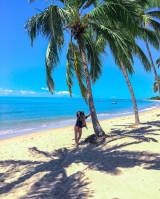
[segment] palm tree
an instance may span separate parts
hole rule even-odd
[[[127,51],[129,51],[127,56],[122,52],[124,51],[120,51],[120,54],[117,54],[116,49],[120,49],[122,47],[116,45],[115,52],[114,54],[113,52],[114,58],[115,58],[118,65],[119,65],[122,72],[124,76],[130,92],[132,99],[134,109],[135,117],[135,123],[138,124],[140,123],[138,112],[138,110],[136,100],[132,86],[128,76],[127,69],[130,74],[132,74],[134,71],[132,66],[133,60],[133,58],[131,54],[129,56],[129,52],[133,54],[133,55],[137,55],[140,59],[146,70],[146,71],[150,71],[151,67],[151,66],[147,58],[143,52],[137,44],[135,46],[134,41],[129,48],[129,44],[126,50]],[[146,27],[143,27],[136,32],[135,31],[135,35],[130,35],[128,40],[128,44],[130,43],[133,36],[135,37],[135,38],[139,36],[149,40],[155,47],[155,43],[157,44],[159,43],[159,39],[155,33],[146,29]],[[140,6],[141,10],[145,5],[149,6],[148,3],[149,2],[140,2],[140,4],[137,2],[136,4],[138,11]],[[133,20],[135,20],[135,24],[138,21],[139,21],[139,16],[133,16]],[[156,0],[151,2],[156,4],[157,6],[157,1]],[[127,33],[128,30],[125,30],[123,34]],[[156,14],[154,12],[155,16],[157,14],[158,15],[160,14],[156,12]],[[123,30],[123,27],[120,29]],[[130,60],[127,59],[130,57]],[[127,34],[126,37],[127,39]],[[145,33],[145,37],[144,35]],[[120,55],[121,53],[121,57]]]
[[[125,52],[123,49],[122,51],[122,46],[119,45],[119,43],[115,43],[112,47],[111,50],[115,60],[116,64],[118,65],[124,76],[130,92],[132,101],[133,103],[135,118],[135,124],[140,124],[140,120],[139,117],[137,104],[133,88],[129,79],[128,74],[129,73],[132,75],[134,72],[133,66],[132,65],[134,62],[133,56],[136,55],[141,61],[147,71],[149,71],[151,68],[150,64],[147,58],[141,49],[136,43],[133,37],[125,28],[121,27],[120,31],[121,29],[122,34],[124,34],[126,41],[127,45],[126,49],[124,45],[123,48],[125,48]]]
[[[121,22],[116,22],[116,23],[114,27],[114,30],[116,26],[116,31],[117,35],[123,35],[125,39],[123,41],[125,40],[125,44],[118,42],[120,41],[115,40],[110,43],[109,44],[112,53],[117,65],[118,65],[124,76],[130,92],[133,104],[135,116],[135,123],[138,124],[140,123],[138,112],[137,104],[133,89],[130,81],[128,75],[128,71],[132,75],[134,71],[132,66],[133,62],[133,55],[137,55],[140,59],[142,63],[147,71],[150,70],[150,64],[147,58],[143,52],[140,48],[136,43],[134,38],[135,36],[136,35],[140,33],[143,34],[143,28],[141,31],[138,29],[134,32],[134,36],[130,31],[131,30],[126,29]],[[135,4],[134,9],[137,9],[137,7],[141,6],[141,7],[145,5],[147,2],[143,1]],[[133,7],[130,13],[132,14],[132,19],[136,22],[138,16],[133,12]],[[113,27],[113,20],[110,25],[107,19],[107,26]],[[123,5],[124,1],[122,0],[118,0],[119,4],[121,1],[121,5]],[[127,45],[127,46],[125,45],[126,43]]]
[[[129,60],[122,61],[122,59],[120,59],[120,64],[119,62],[120,68],[124,76],[130,92],[131,96],[134,109],[135,119],[135,124],[140,124],[140,120],[139,117],[137,104],[133,88],[132,87],[131,83],[129,79],[128,74],[129,71],[130,74],[132,75],[134,71],[132,66],[130,62],[129,61]],[[149,71],[150,69],[150,64],[147,58],[143,52],[137,44],[137,48],[135,52],[131,52],[134,54],[138,55],[138,56],[140,59],[146,70]],[[125,66],[124,64],[125,62]],[[128,71],[127,73],[127,69]]]
[[[160,1],[158,0],[151,0],[150,2],[149,0],[145,7],[141,7],[139,11],[141,20],[140,19],[140,23],[141,27],[144,27],[148,29],[150,26],[155,32],[159,33],[160,31],[160,22],[159,24],[158,19],[160,19],[160,10],[150,10],[150,8],[154,7],[155,9],[155,6],[159,6],[160,8]],[[153,69],[158,88],[159,93],[160,95],[160,87],[158,75],[156,69],[149,46],[149,42],[148,39],[145,39],[145,42],[148,53],[150,59],[151,65]],[[158,49],[160,45],[159,46],[159,41],[158,43],[154,43],[150,42],[154,47]]]
[[[124,2],[123,6],[117,2],[109,1],[103,4],[96,7],[86,14],[83,14],[85,9],[90,7],[92,5],[96,5],[97,1],[95,0],[60,0],[61,3],[63,3],[63,8],[55,4],[56,2],[43,11],[35,15],[28,20],[25,25],[25,29],[28,33],[31,39],[32,46],[34,40],[38,34],[41,34],[49,40],[49,43],[46,54],[46,68],[47,84],[50,92],[53,93],[54,91],[54,81],[52,78],[52,73],[59,62],[59,55],[64,45],[64,32],[67,31],[70,36],[70,41],[68,46],[67,59],[66,73],[67,79],[67,84],[71,97],[72,95],[73,76],[76,74],[83,98],[88,102],[90,110],[93,127],[96,135],[99,136],[105,134],[99,123],[96,113],[93,98],[90,79],[94,82],[98,79],[101,74],[101,60],[100,53],[94,46],[88,34],[94,32],[96,36],[101,38],[102,33],[105,38],[110,44],[114,39],[122,45],[125,44],[123,35],[117,35],[115,31],[114,32],[114,27],[106,29],[104,27],[104,22],[108,20],[109,22],[113,21],[113,27],[115,23],[114,21],[119,21],[132,30],[137,26],[132,22],[131,16],[128,9],[133,10],[134,2]],[[89,55],[87,55],[87,49],[90,49]],[[89,68],[87,63],[90,63],[90,68],[90,72]],[[33,3],[33,0],[29,1]],[[92,76],[90,73],[92,70]]]

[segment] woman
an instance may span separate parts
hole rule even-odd
[[[75,145],[78,146],[78,143],[81,137],[82,133],[82,128],[85,127],[87,128],[85,120],[90,116],[90,114],[87,116],[86,117],[83,111],[78,111],[77,113],[76,111],[77,118],[76,123],[74,128],[75,136]]]

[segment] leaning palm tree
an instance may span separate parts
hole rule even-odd
[[[124,76],[130,92],[132,101],[133,103],[135,118],[135,124],[140,124],[140,120],[139,117],[137,104],[133,88],[129,78],[128,73],[132,75],[134,72],[134,70],[132,66],[133,62],[131,64],[131,61],[125,58],[123,60],[121,57],[119,65],[122,72]],[[137,48],[135,52],[132,52],[133,54],[138,55],[138,56],[140,59],[146,70],[149,71],[150,69],[150,64],[147,58],[143,52],[137,44]]]
[[[92,92],[90,78],[94,83],[98,79],[101,74],[101,60],[100,53],[95,47],[91,41],[90,37],[88,34],[90,31],[90,35],[94,31],[96,37],[102,38],[101,34],[105,35],[105,39],[109,41],[116,40],[122,45],[125,44],[123,35],[118,35],[114,32],[114,28],[110,29],[104,29],[104,22],[108,20],[109,22],[113,21],[113,25],[114,27],[115,21],[119,21],[132,30],[136,27],[132,20],[131,16],[129,12],[129,8],[133,11],[134,2],[126,2],[122,7],[118,2],[108,1],[102,5],[100,5],[93,9],[89,12],[85,11],[86,13],[84,15],[84,10],[88,8],[92,5],[96,5],[97,1],[95,0],[60,0],[63,6],[56,5],[56,1],[46,9],[38,14],[35,15],[28,20],[25,25],[25,29],[28,33],[31,39],[32,46],[34,40],[38,34],[41,34],[49,40],[49,43],[46,54],[46,68],[47,84],[50,92],[53,93],[54,91],[54,81],[52,77],[52,73],[59,62],[60,61],[59,56],[64,45],[64,32],[66,31],[70,36],[70,41],[68,45],[67,60],[66,73],[67,79],[67,83],[70,94],[72,97],[72,92],[73,78],[75,74],[77,77],[81,92],[83,97],[89,105],[93,127],[96,135],[99,136],[105,134],[99,123],[96,113]],[[87,55],[87,49],[91,49],[89,55]],[[88,64],[86,63],[90,63],[90,70]],[[90,77],[90,71],[91,71],[92,75]],[[31,3],[34,0],[30,0]]]
[[[146,70],[146,71],[150,71],[151,67],[151,66],[147,58],[143,52],[137,44],[135,46],[134,42],[129,46],[130,43],[133,38],[134,35],[135,38],[139,37],[142,38],[146,41],[147,40],[155,46],[159,46],[159,37],[155,32],[148,30],[145,26],[140,28],[139,29],[139,30],[135,32],[135,35],[130,34],[129,31],[127,34],[127,30],[125,30],[123,34],[125,34],[127,39],[127,36],[129,34],[130,35],[128,40],[128,46],[126,50],[127,52],[128,50],[128,55],[124,54],[123,51],[120,51],[120,54],[117,54],[117,49],[119,49],[122,47],[115,45],[114,44],[114,48],[116,46],[115,50],[114,57],[117,63],[120,67],[120,69],[122,72],[124,76],[128,86],[131,96],[133,104],[135,116],[135,123],[138,124],[140,123],[137,105],[136,100],[132,86],[128,76],[128,72],[132,75],[134,71],[133,67],[132,66],[133,62],[133,58],[132,55],[135,55],[139,57]],[[138,10],[150,5],[151,2],[150,1],[148,2],[137,2],[136,5],[136,9]],[[133,16],[133,20],[134,20],[136,24],[138,20],[139,23],[140,17],[138,14],[137,16]],[[160,5],[158,4],[157,4],[157,0],[152,0],[152,6],[154,2],[154,5]],[[121,27],[121,31],[123,31],[123,27]],[[121,53],[121,57],[120,55]]]
[[[138,112],[138,110],[136,100],[133,89],[128,76],[127,69],[131,76],[134,71],[132,67],[131,62],[133,65],[133,60],[131,56],[130,62],[129,60],[123,60],[125,61],[120,60],[119,65],[126,80],[132,99],[134,109],[135,117],[135,123],[138,124],[140,123]],[[159,46],[159,42],[160,38],[158,34],[155,32],[147,29],[149,28],[145,26],[140,26],[139,30],[133,36],[136,38],[140,38],[146,41],[149,41],[154,47],[158,48]],[[131,46],[131,48],[128,47],[129,52],[132,52],[132,54],[138,56],[142,63],[146,71],[150,71],[151,67],[154,69],[155,75],[157,74],[153,64],[151,65],[150,64],[147,58],[143,52],[137,44],[136,45],[136,49]],[[142,21],[142,17],[144,13],[142,14],[141,11],[145,9],[143,8],[149,8],[149,6],[160,6],[160,2],[156,0],[150,0],[152,1],[142,2],[137,2],[136,6],[137,6],[138,13],[141,13],[141,14],[135,17],[134,15],[134,17],[135,23],[139,24],[140,22],[138,21]],[[153,13],[155,12],[149,13],[152,15],[156,15],[157,18],[159,16],[159,12]],[[156,22],[154,25],[153,22],[152,25],[156,26]],[[159,27],[159,23],[157,26]],[[129,38],[132,38],[132,34],[131,37]]]
[[[143,52],[140,48],[136,43],[134,37],[139,34],[144,34],[144,27],[140,30],[135,31],[134,34],[125,28],[121,22],[115,22],[117,23],[113,26],[113,21],[109,24],[108,20],[106,21],[107,25],[105,25],[106,28],[110,27],[111,28],[114,28],[117,35],[123,35],[125,39],[123,41],[125,40],[125,44],[119,43],[121,42],[115,40],[111,42],[110,43],[109,45],[112,53],[117,65],[118,65],[124,76],[130,92],[132,101],[133,103],[135,118],[135,123],[138,124],[140,123],[139,117],[137,104],[133,89],[131,83],[129,79],[128,73],[133,74],[134,70],[132,66],[133,62],[133,55],[138,55],[142,63],[147,71],[150,70],[150,64],[147,58]],[[133,10],[136,9],[136,10],[140,7],[146,6],[147,2],[147,1],[140,2],[136,1],[135,2],[134,9],[133,8],[130,12],[132,16],[132,20],[134,20],[136,24],[138,15],[135,15],[135,11],[134,13]],[[122,6],[125,0],[117,0],[117,2],[121,3]]]
[[[119,45],[119,43],[114,43],[114,44],[111,49],[113,56],[117,65],[118,65],[124,76],[128,87],[130,92],[132,101],[133,103],[135,118],[135,124],[140,124],[140,120],[139,117],[137,104],[133,88],[129,79],[128,73],[132,75],[134,73],[134,69],[132,65],[134,64],[134,57],[132,56],[136,56],[139,58],[146,70],[147,71],[151,70],[151,66],[147,58],[141,49],[136,43],[135,39],[134,38],[125,28],[121,27],[120,30],[123,35],[125,35],[125,39],[127,44],[127,47],[123,46],[124,49],[125,47],[125,52],[123,49],[122,51],[122,46]]]
[[[155,6],[156,6],[160,7],[160,1],[158,0],[149,0],[145,7],[140,7],[139,11],[140,19],[140,23],[141,27],[144,27],[148,29],[150,28],[154,30],[155,32],[160,33],[160,24],[158,20],[160,19],[160,10],[156,8],[155,10]],[[153,45],[154,47],[158,49],[160,45],[158,44],[160,43],[153,44],[153,43],[148,41],[148,39],[145,39],[145,42],[148,53],[150,59],[151,65],[153,69],[155,77],[156,81],[157,79],[157,84],[159,93],[160,95],[160,85],[159,83],[157,71],[153,60],[149,45],[149,43]],[[154,11],[153,9],[154,8]]]

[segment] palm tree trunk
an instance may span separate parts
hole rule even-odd
[[[160,96],[160,84],[158,80],[158,77],[156,69],[153,61],[151,53],[149,47],[148,43],[146,41],[146,47],[150,58],[151,64],[152,67],[154,72],[155,78],[156,79],[159,93]]]
[[[87,63],[85,52],[83,46],[81,39],[81,37],[78,38],[78,43],[80,51],[82,58],[84,69],[85,69],[86,83],[88,91],[88,100],[90,111],[92,122],[92,123],[94,130],[95,134],[99,137],[100,136],[106,135],[105,134],[102,128],[99,123],[96,112],[94,104],[94,100],[93,99],[91,85],[90,80],[90,76]]]
[[[122,72],[126,80],[127,84],[129,88],[132,99],[133,104],[134,108],[135,118],[135,124],[140,124],[140,122],[139,118],[137,105],[136,100],[134,94],[134,92],[129,79],[128,76],[126,69],[123,64],[122,62],[121,65]]]

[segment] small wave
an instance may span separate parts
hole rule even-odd
[[[97,116],[106,116],[110,114],[108,113],[100,113],[102,114],[97,114]]]
[[[42,128],[48,126],[47,123],[46,125],[42,125]]]
[[[133,114],[133,112],[118,112],[117,113],[113,113],[109,114],[116,117],[117,116],[126,115]]]
[[[13,130],[2,130],[1,132],[0,130],[0,135],[10,134],[13,133]]]
[[[20,129],[12,129],[2,130],[0,131],[0,135],[12,134],[16,134],[14,133],[18,134],[22,132],[31,131],[37,129],[35,128],[22,128]]]
[[[123,113],[118,113],[118,115],[124,115],[129,114],[133,114],[133,112],[121,112]]]
[[[143,112],[151,110],[155,108],[157,108],[157,106],[153,106],[146,108],[139,111]]]

